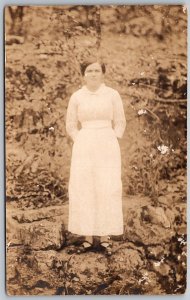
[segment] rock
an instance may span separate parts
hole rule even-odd
[[[154,207],[149,205],[149,206],[146,207],[147,211],[147,213],[149,216],[150,220],[152,224],[157,224],[163,226],[165,228],[171,228],[171,224],[165,213],[164,209],[161,207]],[[169,212],[169,209],[168,210]],[[171,212],[172,214],[172,211]]]
[[[18,267],[18,257],[22,255],[22,249],[19,247],[15,247],[17,248],[12,248],[9,250],[7,250],[6,257],[6,290],[7,294],[11,296],[14,295],[19,294],[21,295],[22,293],[20,285],[21,273],[19,268]]]
[[[157,260],[161,260],[164,256],[168,256],[170,254],[169,247],[170,245],[169,244],[165,244],[163,247],[163,245],[153,246],[148,247],[147,250],[148,251],[147,255],[149,258],[153,258]]]
[[[156,261],[158,262],[153,261],[152,264],[153,270],[157,272],[162,276],[168,276],[170,273],[171,268],[167,263],[160,261]]]
[[[20,244],[29,245],[35,249],[58,249],[65,243],[66,235],[66,231],[68,215],[68,205],[64,205],[62,206],[46,207],[38,209],[24,210],[20,210],[16,208],[7,210],[7,225],[6,229],[7,237],[7,246],[20,245]]]
[[[120,271],[122,273],[126,271],[126,267],[128,271],[131,271],[143,266],[143,265],[145,262],[145,257],[144,260],[143,260],[140,254],[137,250],[128,248],[127,245],[123,246],[117,251],[117,252],[112,255],[110,267],[114,270],[114,272]]]
[[[21,243],[19,233],[20,227],[18,223],[12,218],[10,213],[7,210],[6,221],[6,239],[7,247],[9,247],[11,245],[19,244]]]
[[[124,235],[124,239],[128,239],[129,241],[146,245],[156,245],[160,244],[161,245],[165,242],[169,242],[171,238],[175,235],[173,228],[167,228],[169,222],[165,214],[162,221],[161,217],[161,213],[164,210],[158,210],[148,205],[149,206],[140,207],[136,206],[133,208],[129,208],[126,216],[125,217],[125,223],[126,225]]]
[[[61,222],[55,222],[54,225],[51,221],[43,220],[40,222],[34,222],[31,224],[27,224],[20,229],[20,239],[24,245],[29,245],[32,249],[37,250],[53,249],[57,250],[61,248],[65,242],[65,227],[63,223]]]
[[[138,245],[138,246],[133,243],[129,242],[127,242],[127,246],[125,246],[129,249],[135,250],[139,252],[141,257],[145,257],[146,256],[145,249],[144,247]]]
[[[144,293],[144,294],[148,295],[152,295],[163,294],[163,291],[160,282],[158,282],[158,277],[156,273],[156,272],[148,270],[147,268],[142,268],[139,273],[139,276],[138,281],[139,285],[143,287]]]
[[[6,45],[21,44],[25,43],[24,42],[24,38],[23,36],[13,35],[6,35]]]
[[[59,278],[55,276],[55,274],[48,265],[48,261],[52,262],[52,256],[55,255],[56,257],[56,252],[50,250],[48,251],[36,251],[38,252],[27,251],[26,247],[22,246],[20,247],[13,247],[8,250],[7,255],[6,267],[7,275],[7,293],[10,295],[49,295],[53,295],[56,291],[56,286],[59,286],[61,283],[64,284],[63,278],[59,282]]]
[[[186,203],[180,203],[180,205],[176,206],[175,207],[176,212],[175,215],[175,222],[174,226],[176,231],[179,235],[187,234],[187,207]]]
[[[98,253],[88,252],[81,255],[70,255],[66,253],[64,249],[56,255],[52,261],[51,266],[51,270],[54,270],[59,276],[64,281],[66,275],[67,283],[68,293],[81,294],[93,294],[97,287],[102,284],[105,283],[106,279],[110,277],[109,270],[107,262],[107,258],[102,253]]]
[[[164,248],[161,246],[158,246],[154,247],[148,247],[148,253],[149,257],[151,257],[157,259],[161,259],[162,255],[163,257],[164,252]]]
[[[55,259],[58,255],[56,251],[54,250],[43,251],[39,250],[32,254],[35,255],[35,260],[36,258],[38,268],[38,272],[50,272],[50,268],[51,270]]]
[[[176,210],[173,208],[172,210],[168,208],[165,208],[165,215],[172,227],[174,224],[176,214]]]
[[[30,223],[35,221],[39,221],[45,219],[58,216],[63,216],[64,221],[65,219],[68,215],[68,204],[66,205],[58,206],[41,208],[36,210],[36,209],[27,210],[23,211],[18,211],[15,213],[13,213],[12,218],[16,220],[20,223]]]
[[[83,284],[88,285],[89,280],[93,275],[93,280],[96,284],[101,283],[102,283],[104,277],[106,277],[107,269],[107,261],[106,257],[102,254],[96,255],[98,254],[92,253],[86,253],[82,260],[82,256],[77,256],[72,260],[72,264],[70,269],[69,270],[70,275],[72,273],[80,279],[80,283]]]
[[[7,281],[9,281],[14,282],[19,279],[20,275],[17,269],[18,256],[19,258],[22,254],[22,249],[21,247],[17,247],[15,248],[7,249],[6,257],[7,259],[6,263],[7,279],[6,277]]]
[[[167,195],[166,197],[165,193],[164,191],[164,195],[158,197],[158,203],[161,205],[169,206],[174,204],[174,195],[172,193]],[[166,183],[166,188],[168,188],[168,186]],[[162,185],[163,187],[163,182]]]

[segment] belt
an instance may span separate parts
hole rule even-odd
[[[91,121],[87,121],[81,122],[82,128],[97,128],[112,127],[112,125],[111,120],[89,120]]]

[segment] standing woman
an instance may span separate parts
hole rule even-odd
[[[74,142],[72,150],[69,185],[69,213],[68,230],[72,233],[85,236],[85,240],[80,249],[89,250],[93,248],[93,236],[100,236],[100,244],[103,249],[107,249],[107,253],[111,253],[109,239],[109,235],[123,235],[122,189],[121,172],[121,156],[120,147],[117,138],[122,138],[126,125],[126,121],[122,101],[118,92],[104,84],[105,65],[95,61],[90,61],[81,64],[81,71],[85,84],[82,88],[73,93],[68,104],[66,119],[66,130]],[[78,129],[78,121],[81,125],[81,130]]]

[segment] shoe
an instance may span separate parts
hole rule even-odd
[[[105,253],[106,255],[111,256],[113,252],[112,251],[112,246],[113,246],[110,242],[104,241],[102,242],[100,242],[100,246]]]
[[[88,241],[84,241],[77,249],[77,253],[80,254],[80,253],[84,253],[93,249],[93,244]]]

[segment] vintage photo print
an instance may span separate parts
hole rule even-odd
[[[90,5],[32,6],[6,6],[4,11],[5,45],[5,122],[6,168],[6,290],[8,295],[48,295],[152,295],[183,294],[186,290],[187,254],[186,211],[187,121],[187,7],[183,5]]]

